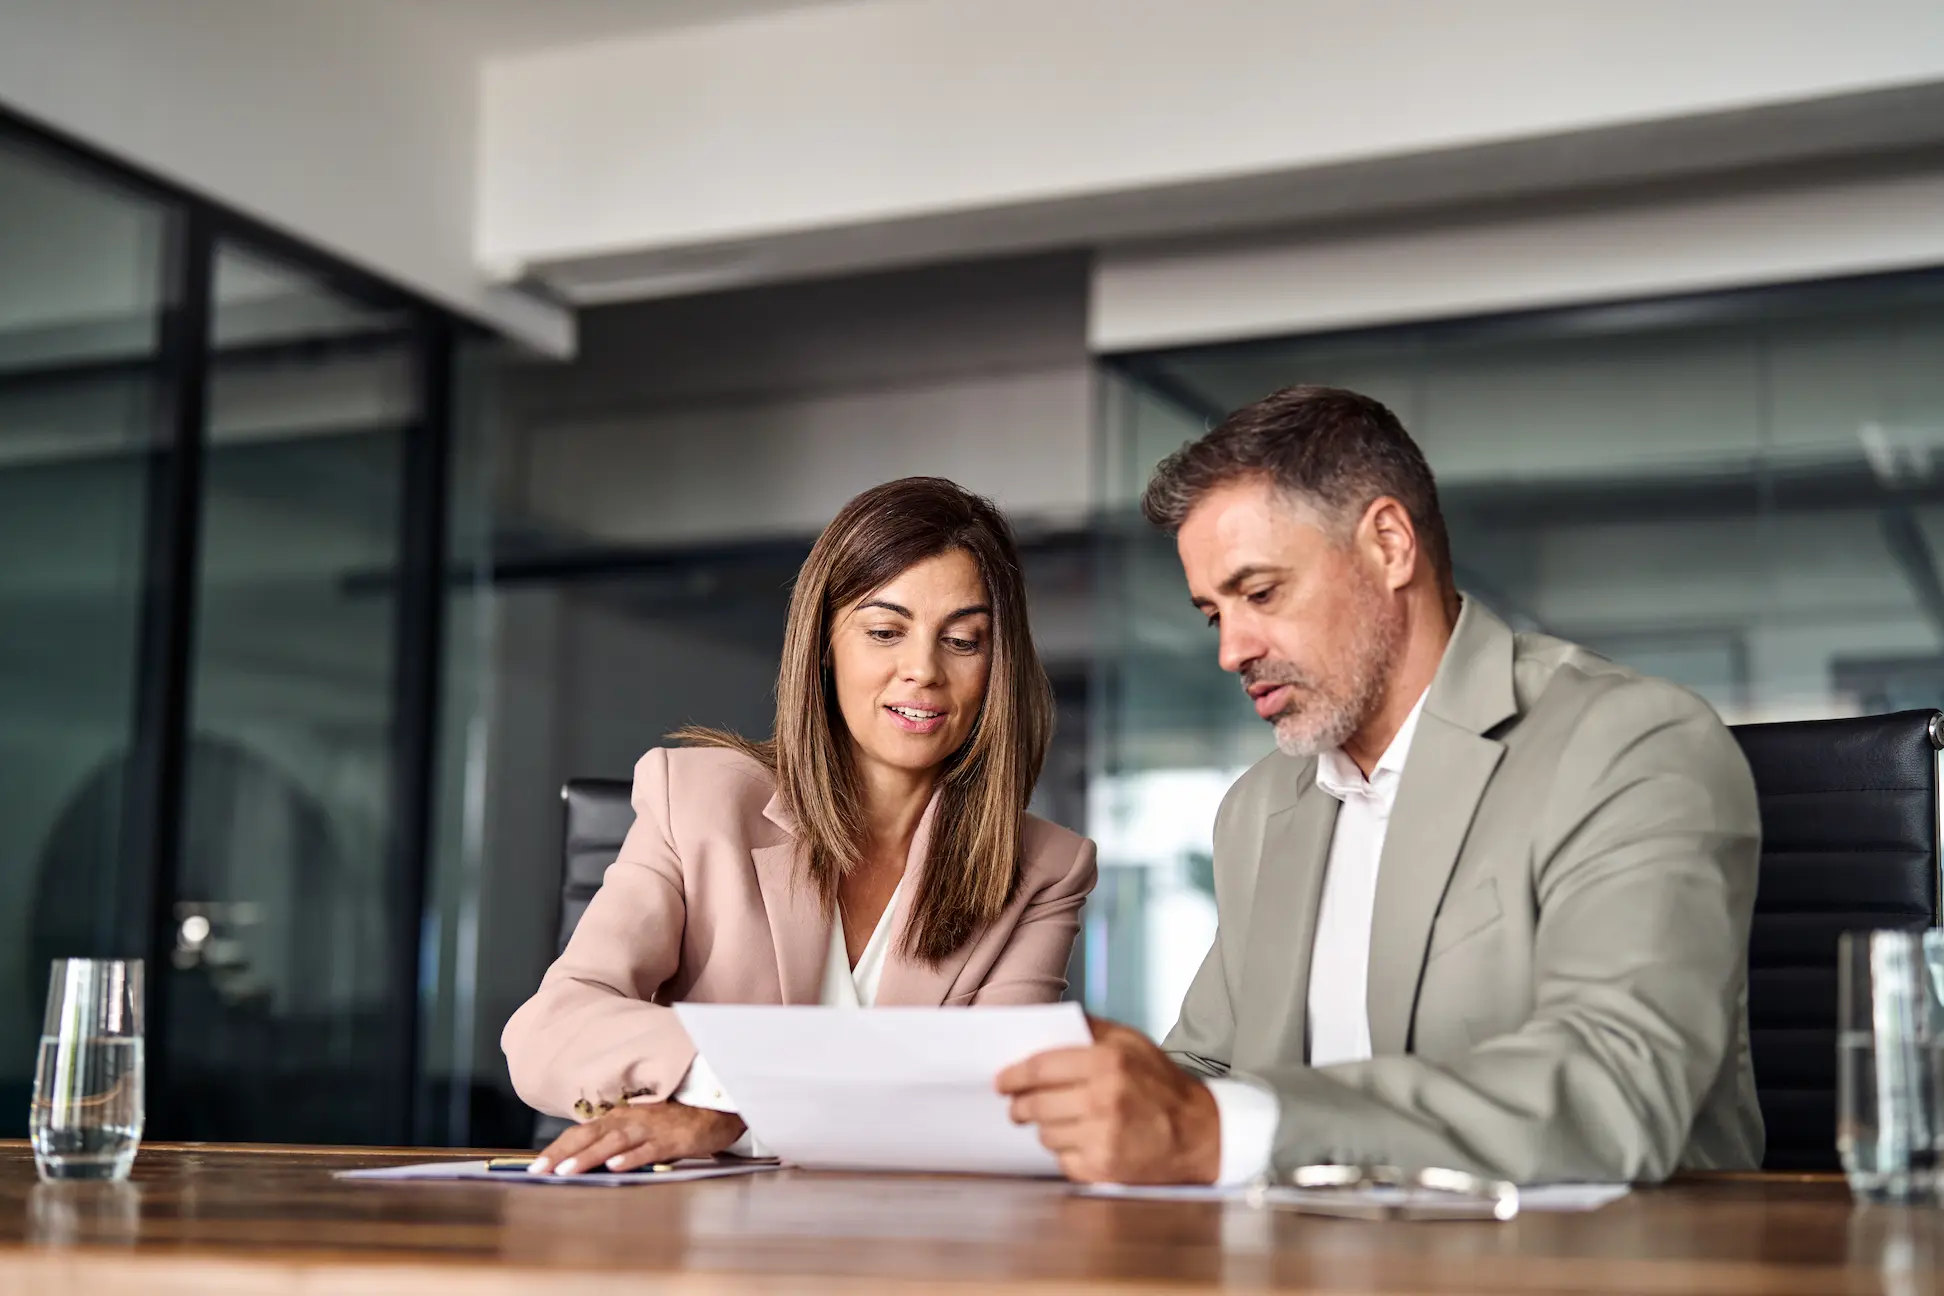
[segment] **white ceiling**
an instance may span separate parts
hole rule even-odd
[[[491,57],[753,17],[837,0],[386,0],[386,7],[480,57]]]

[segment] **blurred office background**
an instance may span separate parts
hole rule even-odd
[[[1134,504],[1152,463],[1234,407],[1294,381],[1348,385],[1388,401],[1423,443],[1444,491],[1463,586],[1518,624],[1557,632],[1696,689],[1732,721],[1944,704],[1944,11],[1931,0],[1474,0],[547,0],[0,0],[0,949],[0,1134],[21,1129],[47,959],[69,953],[146,955],[153,963],[151,1130],[159,1137],[509,1144],[527,1134],[498,1053],[498,1029],[552,957],[561,781],[614,775],[683,722],[766,731],[789,581],[821,523],[858,488],[905,473],[941,473],[994,496],[1015,518],[1062,727],[1036,807],[1102,844],[1074,992],[1095,1009],[1163,1032],[1213,932],[1208,826],[1227,783],[1271,746],[1185,599],[1170,544],[1140,526]]]

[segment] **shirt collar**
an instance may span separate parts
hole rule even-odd
[[[1418,699],[1372,771],[1372,777],[1367,780],[1356,763],[1339,748],[1319,753],[1316,772],[1317,785],[1339,800],[1352,795],[1365,795],[1377,788],[1393,788],[1402,771],[1428,694],[1428,689]]]

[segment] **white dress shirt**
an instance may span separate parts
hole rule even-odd
[[[841,917],[833,917],[819,1002],[821,1006],[843,1009],[869,1008],[874,1005],[889,947],[894,916],[904,885],[900,878],[854,968],[850,963]],[[705,1059],[698,1053],[672,1100],[691,1106],[733,1113],[739,1110]],[[741,1156],[767,1157],[770,1153],[747,1131],[727,1151]]]
[[[1421,695],[1367,779],[1354,761],[1338,748],[1318,755],[1316,785],[1341,802],[1331,840],[1312,951],[1307,994],[1308,1066],[1367,1060],[1372,1056],[1367,1005],[1367,975],[1378,873],[1388,823],[1425,698]],[[1247,1182],[1269,1164],[1279,1112],[1276,1100],[1268,1089],[1248,1081],[1216,1080],[1207,1082],[1218,1105],[1221,1135],[1220,1180],[1224,1184]]]

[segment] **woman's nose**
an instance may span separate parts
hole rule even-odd
[[[930,683],[939,677],[938,653],[935,646],[909,643],[901,663],[901,672],[904,678],[915,683]]]

